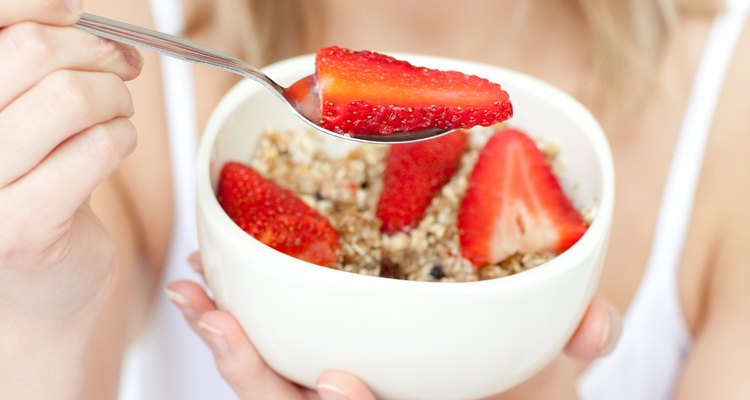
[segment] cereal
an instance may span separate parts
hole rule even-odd
[[[492,130],[481,130],[462,159],[458,171],[433,199],[420,223],[408,233],[400,233],[390,236],[380,233],[380,222],[375,215],[387,147],[375,145],[360,145],[342,156],[332,156],[325,150],[322,136],[310,131],[291,132],[279,132],[267,130],[261,140],[251,166],[279,184],[297,192],[304,202],[326,217],[339,232],[343,255],[340,264],[334,267],[348,272],[400,279],[449,282],[463,282],[499,278],[535,267],[553,258],[554,254],[516,254],[496,265],[486,266],[478,270],[467,260],[461,257],[456,217],[459,204],[467,186],[467,179],[477,159],[481,144]],[[538,144],[550,161],[556,158],[558,145],[545,141]],[[595,211],[591,208],[586,215],[589,222]]]

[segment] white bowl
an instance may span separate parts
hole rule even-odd
[[[596,205],[597,215],[585,235],[570,249],[542,266],[509,277],[470,283],[443,283],[406,281],[359,275],[313,265],[273,250],[242,231],[225,215],[214,194],[220,169],[227,160],[249,161],[262,132],[267,126],[279,129],[305,129],[306,125],[291,114],[269,91],[252,81],[242,81],[226,95],[213,114],[202,139],[197,160],[197,203],[201,250],[208,283],[220,307],[231,312],[238,319],[266,362],[284,377],[311,388],[324,370],[343,370],[362,378],[380,397],[400,399],[453,399],[482,397],[508,389],[533,375],[559,354],[577,326],[597,286],[611,224],[614,193],[614,176],[610,150],[601,128],[587,110],[569,96],[543,82],[518,73],[491,66],[450,59],[402,54],[396,55],[417,65],[468,72],[498,82],[508,91],[516,113],[509,124],[560,143],[561,182],[579,209]],[[310,55],[283,61],[264,69],[267,74],[285,86],[314,71],[314,59]],[[339,147],[345,142],[331,138]]]

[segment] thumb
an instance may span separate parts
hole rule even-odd
[[[319,378],[316,385],[316,391],[322,400],[375,400],[375,396],[369,389],[364,382],[352,375],[346,373],[335,371],[325,371]]]
[[[565,352],[572,357],[583,360],[591,360],[606,355],[612,351],[619,339],[622,329],[622,318],[619,312],[611,305],[607,302],[601,299],[596,299],[591,303],[575,333],[568,343],[565,348]]]

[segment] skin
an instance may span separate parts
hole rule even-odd
[[[24,58],[16,72],[6,73],[0,67],[0,77],[31,76],[31,66],[46,66],[24,85],[35,88],[8,90],[19,79],[0,80],[0,232],[15,232],[12,238],[0,236],[0,317],[12,331],[0,327],[0,390],[5,398],[115,398],[123,349],[140,328],[152,301],[163,291],[159,285],[172,227],[172,193],[165,120],[158,58],[145,52],[141,78],[128,83],[129,94],[121,82],[133,79],[142,68],[126,64],[122,48],[80,55],[74,60]],[[676,398],[748,398],[750,383],[741,372],[750,370],[750,270],[744,261],[744,238],[750,237],[750,213],[743,201],[750,194],[750,170],[743,149],[749,148],[746,95],[750,82],[742,73],[750,68],[750,31],[746,29],[725,84],[714,122],[677,284],[686,320],[695,340],[676,389]],[[469,59],[520,70],[551,82],[597,110],[591,66],[583,63],[586,42],[580,17],[568,2],[548,1],[543,6],[528,8],[521,25],[514,10],[516,2],[476,1],[471,8],[447,2],[444,7],[426,7],[423,1],[348,2],[344,0],[322,0],[320,4],[331,22],[325,24],[320,46],[333,43],[348,47],[424,53]],[[622,107],[596,115],[602,120],[616,159],[618,198],[606,267],[601,278],[598,296],[607,299],[620,312],[625,311],[644,272],[662,188],[688,96],[691,80],[711,22],[709,18],[689,17],[667,45],[655,90],[641,108]],[[167,294],[183,312],[188,323],[214,351],[219,369],[241,398],[314,398],[314,393],[300,390],[277,376],[263,364],[232,316],[217,309],[199,285],[192,282],[170,283]],[[547,399],[577,398],[573,386],[588,360],[608,351],[617,339],[618,312],[595,300],[565,354],[538,375],[497,398]],[[76,70],[83,83],[97,81],[97,91],[113,102],[82,96],[90,113],[73,117],[51,114],[50,126],[31,135],[7,128],[38,114],[46,99],[62,97],[42,84],[58,70]],[[16,21],[35,20],[49,25],[70,25],[75,15],[63,10],[60,1],[0,1],[0,53],[6,65],[11,48],[2,48]],[[202,127],[216,102],[237,79],[219,71],[195,67],[199,124]],[[86,3],[86,10],[145,26],[153,26],[147,1],[93,0]],[[366,386],[355,378],[332,370],[320,377],[318,394],[325,398],[372,399]],[[54,44],[42,55],[83,53],[102,44],[81,36]],[[236,44],[218,36],[211,23],[190,38],[204,44],[237,54]],[[34,137],[38,145],[20,157],[2,141]],[[139,145],[133,150],[135,134],[127,120],[131,116],[130,94],[138,112],[130,121],[138,130]],[[440,22],[472,20],[458,29],[434,29]],[[185,1],[188,15],[206,0]],[[68,160],[56,163],[55,155],[71,147]],[[37,88],[42,94],[26,103],[20,102]],[[633,104],[627,93],[617,98],[616,104]],[[23,382],[44,381],[45,385],[23,385]],[[19,117],[9,118],[14,103]],[[522,27],[524,36],[510,34]]]

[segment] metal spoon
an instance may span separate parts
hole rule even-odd
[[[369,134],[346,135],[328,130],[317,124],[320,119],[320,106],[314,76],[310,75],[301,79],[291,87],[295,89],[292,94],[288,88],[283,87],[254,67],[236,58],[216,50],[200,45],[179,37],[94,15],[83,13],[75,26],[92,34],[111,40],[151,50],[182,60],[212,67],[234,73],[256,81],[271,91],[291,108],[294,113],[314,129],[334,137],[369,143],[402,143],[423,140],[450,132],[442,129],[430,129],[381,135]]]

